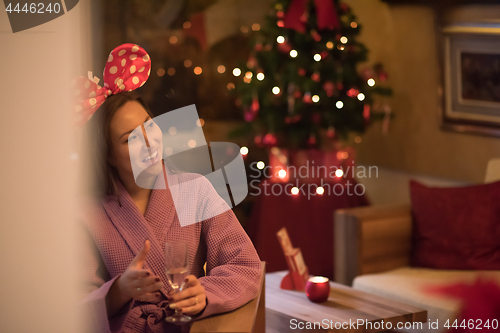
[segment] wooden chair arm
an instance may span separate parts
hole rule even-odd
[[[265,333],[265,262],[261,262],[260,292],[257,297],[241,307],[235,310],[226,313],[214,315],[194,322],[191,327],[190,333],[213,332],[232,332],[236,333],[243,332],[260,332]]]
[[[335,281],[342,284],[351,285],[354,278],[359,275],[381,272],[409,265],[411,245],[411,238],[412,222],[410,205],[381,205],[337,210],[334,219],[334,253]]]

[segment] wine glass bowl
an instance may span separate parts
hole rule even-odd
[[[189,273],[188,260],[188,251],[187,242],[183,241],[172,241],[165,243],[165,268],[167,277],[171,286],[175,293],[177,293],[183,289],[186,277]],[[175,313],[165,319],[168,322],[176,324],[183,324],[189,322],[192,318],[182,313],[179,309],[175,309]]]

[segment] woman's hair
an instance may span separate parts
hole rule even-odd
[[[118,174],[117,170],[110,162],[113,153],[111,141],[110,124],[113,117],[118,110],[129,101],[134,101],[140,103],[151,117],[154,117],[144,100],[136,93],[132,92],[124,92],[108,97],[95,113],[91,120],[87,124],[88,128],[89,148],[89,159],[91,170],[91,190],[98,198],[102,198],[107,195],[116,195],[120,203],[119,193],[117,189],[116,181],[118,178]]]

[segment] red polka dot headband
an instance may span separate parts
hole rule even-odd
[[[76,89],[75,93],[77,100],[74,109],[76,116],[76,124],[81,127],[88,121],[109,96],[126,91],[132,91],[143,86],[149,77],[151,68],[151,61],[149,56],[143,48],[134,44],[127,43],[119,46],[112,50],[109,56],[103,72],[104,87],[98,86],[99,80],[97,77],[92,77],[91,71],[88,78],[81,76],[76,79]]]

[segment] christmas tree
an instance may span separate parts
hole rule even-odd
[[[241,108],[247,123],[242,130],[253,133],[256,145],[268,147],[275,146],[296,149],[321,147],[321,138],[334,141],[347,138],[350,132],[363,133],[372,121],[387,118],[387,110],[381,111],[372,107],[376,99],[375,94],[390,95],[391,90],[380,85],[388,77],[379,63],[372,68],[359,69],[359,64],[367,60],[368,49],[356,40],[361,28],[349,5],[335,0],[278,0],[273,3],[271,12],[262,28],[252,38],[250,55],[246,63],[234,69],[233,75],[243,78],[236,82],[234,91],[238,97],[236,102]]]

